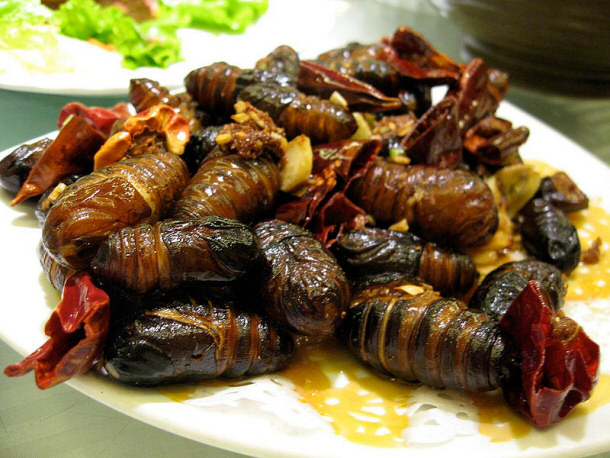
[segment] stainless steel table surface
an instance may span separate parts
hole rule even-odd
[[[121,457],[125,456],[168,457],[236,457],[241,455],[195,442],[158,429],[119,413],[83,395],[67,386],[58,386],[46,391],[37,390],[31,375],[10,379],[0,374],[0,457]],[[406,24],[421,32],[436,48],[458,60],[463,60],[460,50],[461,32],[427,4],[414,0],[401,8],[368,0],[354,0],[345,14],[337,18],[337,26],[330,39],[329,48],[353,40],[371,42],[382,36],[391,34],[397,25]],[[507,97],[509,101],[556,129],[610,165],[610,100],[584,99],[540,92],[512,85]],[[126,97],[75,97],[0,90],[0,151],[55,129],[55,120],[60,108],[68,102],[78,100],[88,105],[110,106]],[[0,369],[19,360],[21,356],[0,341]],[[610,453],[606,452],[598,456],[610,457]],[[16,307],[20,304],[1,304]]]

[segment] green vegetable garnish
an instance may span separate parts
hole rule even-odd
[[[40,4],[37,0],[10,0],[6,1],[0,1],[0,49],[38,49],[42,47],[52,47],[56,45],[57,41],[51,23],[51,12]]]
[[[69,0],[53,12],[40,5],[37,0],[0,0],[0,49],[39,49],[56,45],[57,41],[53,34],[55,28],[63,35],[82,40],[94,40],[110,46],[123,55],[123,66],[132,69],[147,66],[164,68],[181,59],[180,44],[177,34],[179,28],[197,28],[219,33],[242,33],[265,13],[268,7],[268,0],[160,0],[158,16],[155,20],[139,23],[116,7],[102,7],[93,0]]]

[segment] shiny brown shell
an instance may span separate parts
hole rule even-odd
[[[205,216],[216,215],[234,219],[247,223],[259,220],[273,208],[279,188],[279,169],[275,162],[269,157],[265,155],[257,158],[246,158],[233,154],[210,159],[204,162],[193,177],[174,206],[171,217],[179,220],[198,219]]]
[[[276,371],[285,367],[294,353],[294,340],[290,334],[273,326],[263,317],[255,313],[241,311],[232,303],[209,299],[199,294],[195,295],[181,294],[173,297],[156,299],[150,306],[124,321],[116,324],[110,332],[104,351],[103,367],[111,378],[125,384],[146,386],[175,383],[194,382],[216,378],[238,378]]]
[[[531,280],[536,280],[544,290],[548,297],[548,306],[556,313],[562,308],[567,288],[566,280],[560,270],[551,264],[533,259],[509,262],[502,265],[487,274],[475,291],[469,303],[469,307],[480,311],[495,321],[499,321],[513,301]]]
[[[172,153],[163,152],[156,154],[146,154],[118,162],[93,172],[79,179],[65,190],[49,211],[42,229],[43,243],[51,256],[59,263],[75,269],[87,269],[100,244],[109,236],[124,227],[131,226],[141,222],[154,222],[166,215],[174,200],[186,185],[189,177],[188,169],[180,157]]]
[[[564,273],[568,274],[577,267],[580,260],[581,250],[578,234],[575,227],[563,212],[542,198],[534,198],[521,210],[522,222],[520,227],[523,245],[529,254],[558,268]]]
[[[158,222],[154,224],[144,223],[134,227],[126,227],[115,233],[101,245],[96,255],[91,262],[91,268],[94,274],[109,282],[140,292],[145,292],[155,288],[168,290],[179,285],[212,282],[228,282],[242,276],[260,253],[253,231],[239,221],[213,216],[199,220]]]
[[[467,292],[474,284],[478,277],[477,267],[467,255],[444,249],[411,233],[375,228],[364,228],[364,229],[348,231],[339,238],[332,248],[339,262],[351,279],[371,275],[394,273],[401,273],[410,278],[428,283],[443,295],[450,295]]]
[[[291,87],[274,84],[253,84],[246,87],[238,94],[238,99],[249,102],[255,107],[268,113],[278,126],[284,128],[287,138],[291,139],[301,134],[308,136],[313,144],[337,141],[347,139],[356,131],[357,125],[353,116],[349,110],[333,102],[313,96],[308,96]]]
[[[260,223],[254,227],[261,249],[261,254],[255,278],[262,297],[261,307],[272,319],[296,333],[312,336],[330,335],[348,306],[350,293],[347,278],[334,257],[312,233],[293,224],[276,219]]]
[[[483,245],[489,241],[497,229],[498,215],[493,193],[486,183],[476,174],[460,169],[440,169],[435,167],[420,165],[405,165],[378,160],[367,169],[363,177],[354,181],[348,192],[354,202],[372,216],[379,224],[389,224],[406,219],[412,231],[428,239],[444,246],[452,246],[458,249]]]
[[[455,299],[444,299],[429,286],[422,283],[397,281],[385,284],[373,285],[354,292],[350,308],[341,323],[338,334],[356,357],[381,372],[408,382],[420,382],[432,387],[455,389],[474,392],[493,390],[501,385],[505,340],[496,324],[483,314],[469,310],[465,304]]]

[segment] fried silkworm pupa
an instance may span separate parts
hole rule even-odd
[[[564,276],[560,270],[548,263],[533,259],[509,262],[502,265],[487,274],[475,291],[469,302],[469,307],[485,314],[495,321],[499,321],[513,301],[531,280],[538,281],[549,297],[549,305],[555,314],[562,308],[567,288]]]
[[[180,157],[167,151],[154,154],[146,154],[109,165],[79,179],[65,190],[49,211],[42,229],[43,243],[51,256],[59,263],[78,270],[86,270],[101,243],[109,236],[124,227],[131,226],[141,222],[154,222],[166,215],[174,200],[186,185],[189,178],[188,169]]]
[[[380,224],[390,224],[405,219],[414,232],[443,246],[452,246],[458,249],[485,245],[491,238],[498,227],[498,213],[493,194],[487,184],[476,174],[460,169],[453,170],[421,165],[406,165],[393,163],[380,159],[373,163],[362,177],[354,181],[348,190],[349,195],[355,203],[372,216]]]
[[[52,258],[44,247],[42,243],[39,246],[39,261],[47,277],[51,284],[57,291],[62,292],[66,280],[79,271],[59,264]]]
[[[256,158],[247,158],[234,154],[212,158],[205,161],[193,177],[176,202],[172,211],[171,218],[181,220],[198,219],[205,216],[216,215],[237,220],[246,223],[254,222],[270,212],[274,205],[279,188],[279,170],[277,165],[267,154]]]
[[[26,180],[33,166],[44,151],[52,142],[52,139],[45,138],[30,144],[24,144],[18,147],[6,156],[0,160],[0,187],[1,187],[12,194],[16,194]]]
[[[207,282],[228,282],[242,276],[259,254],[259,249],[253,232],[249,227],[235,220],[214,216],[208,216],[200,220],[180,221],[164,221],[153,224],[143,223],[134,227],[125,227],[114,234],[101,245],[91,264],[92,272],[107,282],[113,282],[129,289],[144,293],[154,288],[165,290],[184,284]]]
[[[199,105],[204,111],[221,116],[227,116],[231,114],[238,95],[246,86],[257,83],[269,83],[281,86],[296,86],[299,70],[299,57],[295,50],[287,46],[279,46],[265,57],[258,60],[254,69],[244,69],[222,62],[218,62],[193,70],[185,77],[184,84],[188,93]]]
[[[446,250],[411,233],[375,228],[367,228],[359,230],[352,230],[341,235],[332,249],[350,279],[370,275],[382,274],[391,272],[402,273],[410,278],[423,281],[431,285],[444,296],[467,292],[474,284],[478,277],[476,266],[472,260],[466,255]]]
[[[262,83],[249,85],[238,94],[238,100],[248,101],[257,108],[268,113],[278,126],[284,128],[287,138],[291,139],[301,134],[308,136],[313,144],[327,143],[347,139],[356,131],[357,127],[355,119],[349,110],[338,104],[315,96],[308,96],[293,87]]]
[[[293,224],[276,219],[257,224],[254,229],[261,248],[260,267],[257,271],[256,281],[260,286],[261,307],[271,319],[299,334],[318,337],[332,334],[338,321],[344,313],[349,303],[349,285],[344,273],[334,257],[312,233]]]
[[[184,81],[187,92],[199,105],[204,111],[208,112],[220,117],[227,117],[233,113],[233,107],[236,101],[238,93],[248,85],[252,84],[257,81],[252,70],[245,70],[236,66],[230,65],[224,62],[216,62],[216,63],[193,70],[186,76]]]
[[[558,268],[566,274],[570,274],[577,266],[580,260],[581,248],[577,230],[564,213],[542,198],[535,198],[528,202],[521,211],[522,220],[520,228],[523,245],[529,254]]]
[[[381,372],[408,382],[420,382],[432,387],[476,392],[493,390],[502,387],[506,399],[514,409],[526,415],[540,427],[560,421],[580,402],[588,399],[598,379],[599,359],[599,346],[588,338],[582,329],[570,318],[554,314],[547,305],[548,299],[536,281],[530,281],[512,304],[499,324],[485,315],[471,310],[458,300],[443,298],[427,284],[397,281],[384,284],[378,284],[354,291],[350,307],[338,330],[338,337],[344,341],[355,356]]]
[[[277,371],[285,367],[294,353],[295,345],[292,336],[287,332],[274,327],[263,317],[252,312],[239,311],[234,304],[214,301],[204,297],[181,293],[168,299],[159,299],[148,309],[139,311],[136,315],[112,328],[104,350],[103,367],[111,378],[125,384],[147,386],[183,382],[194,382],[216,378],[238,378]]]
[[[41,195],[35,207],[35,214],[40,226],[42,226],[48,212],[63,192],[70,185],[77,181],[82,175],[71,174],[62,178],[56,186],[48,190]]]

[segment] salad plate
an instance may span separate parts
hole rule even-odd
[[[590,400],[579,407],[561,423],[544,429],[536,429],[510,414],[504,425],[486,425],[483,417],[486,411],[474,398],[449,391],[404,386],[403,404],[394,412],[400,423],[395,430],[392,422],[385,423],[386,413],[381,394],[369,404],[352,412],[353,404],[346,405],[350,425],[355,425],[355,430],[341,427],[347,421],[331,409],[324,415],[312,400],[312,391],[299,375],[289,370],[238,382],[224,381],[187,386],[143,389],[120,385],[94,372],[71,379],[68,385],[101,403],[148,424],[205,444],[253,456],[314,457],[348,456],[409,457],[427,456],[431,453],[467,454],[472,457],[503,456],[551,457],[558,456],[586,456],[610,449],[610,361],[607,357],[610,351],[610,296],[586,300],[569,300],[565,307],[566,314],[575,319],[601,348],[601,367],[599,383]],[[59,299],[59,294],[50,286],[38,262],[39,228],[30,203],[9,207],[11,197],[4,190],[0,194],[0,223],[2,227],[0,275],[3,285],[0,327],[0,338],[22,355],[29,354],[46,340],[43,330],[46,321]],[[498,111],[499,116],[530,129],[530,138],[520,149],[524,159],[543,163],[568,173],[589,197],[592,205],[602,216],[596,219],[608,233],[610,206],[610,169],[589,153],[533,117],[504,101]],[[376,393],[374,384],[366,382],[366,371],[357,367],[350,357],[338,350],[337,360],[346,366],[331,376],[327,394],[318,391],[313,395],[324,396],[327,406],[348,401],[349,393],[353,394],[353,383],[361,381],[356,393],[359,397],[365,391]],[[321,361],[330,354],[323,351],[312,356],[312,361]],[[367,426],[378,421],[383,426],[370,431]],[[503,405],[502,396],[496,396],[497,404]],[[505,432],[497,435],[497,428],[504,426]],[[599,281],[609,278],[607,272]],[[595,230],[585,224],[585,230]],[[608,250],[607,238],[603,250]]]
[[[298,0],[270,0],[268,10],[242,34],[214,33],[198,29],[187,28],[178,30],[182,60],[171,65],[167,68],[143,67],[133,70],[123,67],[120,53],[107,50],[98,45],[57,34],[57,47],[53,49],[43,48],[35,50],[0,49],[0,89],[53,94],[98,96],[123,95],[127,93],[129,80],[133,78],[151,78],[170,89],[181,87],[185,76],[190,70],[219,61],[225,61],[231,55],[231,64],[247,68],[253,66],[257,59],[282,44],[290,45],[302,55],[313,55],[314,51],[324,48],[325,41],[335,26],[335,12],[342,8],[342,3],[317,0],[306,2]],[[329,14],[319,14],[324,10]],[[315,23],[315,33],[311,32]]]

